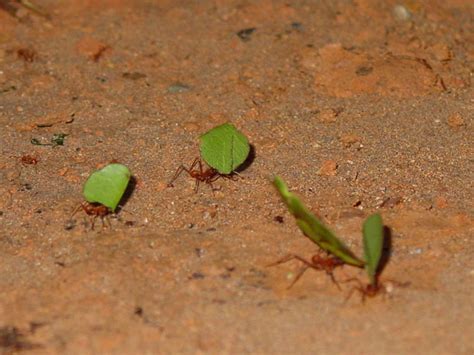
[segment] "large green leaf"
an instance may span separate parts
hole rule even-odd
[[[209,166],[215,169],[222,174],[229,174],[233,171],[246,160],[250,150],[250,147],[247,138],[231,124],[226,123],[212,129],[200,137],[201,142],[200,145],[201,156]]]
[[[375,284],[377,272],[383,249],[384,235],[382,217],[378,214],[373,214],[366,219],[363,225],[363,233],[364,255],[367,270],[371,284]]]
[[[334,233],[315,217],[293,193],[289,192],[288,188],[282,179],[277,176],[274,180],[274,184],[282,197],[290,212],[296,219],[296,223],[303,233],[324,250],[329,252],[336,256],[348,264],[360,267],[364,265],[364,262],[355,256],[343,242],[336,237]]]
[[[117,164],[113,163],[106,166],[102,169],[91,174],[84,185],[83,194],[86,200],[91,203],[100,203],[115,211],[126,189],[131,176],[130,170],[125,166],[121,164]]]

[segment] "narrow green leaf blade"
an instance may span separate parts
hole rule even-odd
[[[367,270],[371,284],[375,284],[376,280],[377,271],[382,253],[384,240],[383,223],[380,214],[376,213],[368,217],[363,224],[363,233],[364,255]]]
[[[102,169],[91,174],[84,185],[83,194],[86,200],[91,203],[100,203],[115,211],[126,189],[131,176],[130,170],[124,165],[114,163],[106,166]]]
[[[360,267],[364,265],[364,262],[355,256],[349,248],[340,240],[336,237],[334,233],[315,217],[304,205],[297,196],[290,192],[289,191],[287,186],[282,179],[277,176],[274,179],[274,184],[288,208],[291,214],[296,218],[296,222],[301,231],[320,247],[324,250],[329,252],[336,256],[348,264]]]
[[[222,174],[229,174],[244,162],[247,158],[250,151],[250,148],[247,137],[239,131],[232,124],[226,123],[212,129],[200,137],[200,149],[201,155],[205,162],[211,167],[215,169]]]

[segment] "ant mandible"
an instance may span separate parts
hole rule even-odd
[[[268,266],[274,266],[280,264],[285,263],[291,260],[298,260],[304,264],[297,274],[295,278],[292,282],[288,287],[289,290],[301,277],[308,268],[312,268],[316,270],[320,270],[325,271],[328,276],[330,276],[331,280],[338,288],[340,291],[340,287],[334,276],[334,271],[337,267],[341,267],[345,264],[343,260],[335,256],[331,256],[328,254],[327,256],[321,255],[322,250],[320,253],[312,256],[310,261],[298,255],[294,254],[290,254],[281,259],[274,263]]]
[[[76,208],[71,216],[71,220],[81,207],[87,215],[91,217],[91,229],[94,230],[95,222],[96,218],[99,217],[101,218],[103,228],[105,226],[104,219],[105,219],[111,228],[110,220],[108,219],[108,215],[111,214],[111,210],[106,206],[102,204],[98,203],[83,202]]]
[[[211,185],[220,178],[224,178],[234,180],[235,178],[235,173],[227,174],[223,174],[219,173],[215,168],[209,167],[204,170],[202,161],[198,156],[193,162],[189,168],[186,168],[183,164],[178,168],[173,177],[167,186],[172,188],[174,182],[181,174],[184,171],[191,177],[195,179],[195,187],[194,189],[197,194],[199,187],[199,183],[203,182],[209,185],[213,192],[217,190]]]

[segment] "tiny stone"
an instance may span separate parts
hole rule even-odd
[[[167,90],[168,93],[179,93],[186,92],[192,89],[191,88],[191,87],[185,84],[177,82],[169,86]]]
[[[318,116],[319,120],[324,123],[332,123],[336,122],[336,119],[338,115],[338,111],[337,113],[336,110],[332,109],[325,109],[321,111]]]
[[[385,285],[385,289],[387,293],[392,293],[394,289],[394,287],[393,283],[389,282],[388,281]]]
[[[443,209],[449,206],[447,199],[444,197],[437,197],[434,202],[434,206],[439,209]]]
[[[196,122],[189,121],[184,123],[183,126],[184,129],[189,132],[193,132],[197,131],[201,129],[201,126]]]
[[[416,248],[414,249],[409,251],[409,254],[414,255],[418,255],[422,253],[423,251],[423,249],[421,248]]]
[[[335,176],[337,173],[337,167],[338,167],[337,163],[333,160],[327,160],[323,162],[320,169],[319,168],[318,173],[319,175],[328,176]]]
[[[67,230],[72,230],[76,225],[76,221],[71,219],[67,221],[64,227],[66,231]]]
[[[345,148],[349,148],[352,145],[356,143],[360,143],[361,139],[360,136],[350,133],[348,134],[344,134],[341,138],[340,136],[339,140],[343,145]]]
[[[459,113],[452,113],[454,114],[450,115],[447,122],[449,126],[454,128],[456,127],[460,127],[465,125],[465,122],[463,116]]]
[[[452,59],[453,55],[450,49],[446,44],[442,43],[437,43],[430,48],[431,52],[435,59],[441,62],[446,62]]]
[[[411,15],[409,11],[405,6],[401,5],[395,5],[393,9],[393,13],[396,19],[397,18],[399,20],[405,21],[410,19]]]

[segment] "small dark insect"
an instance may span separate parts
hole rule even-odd
[[[204,170],[202,162],[200,158],[196,158],[188,169],[183,164],[178,168],[173,177],[167,186],[172,188],[174,182],[180,175],[184,170],[191,177],[196,181],[194,190],[198,193],[199,185],[202,181],[207,184],[211,187],[212,191],[216,191],[212,184],[220,178],[224,178],[234,180],[236,179],[236,175],[232,173],[233,174],[223,174],[219,173],[216,169],[209,167],[205,170]]]
[[[37,55],[37,54],[33,49],[27,48],[21,48],[17,50],[17,57],[24,60],[26,62],[30,62],[30,63],[34,61]]]
[[[71,216],[71,218],[78,212],[81,207],[87,215],[91,217],[91,229],[94,230],[95,222],[96,218],[99,217],[101,218],[103,228],[105,225],[104,220],[106,220],[110,228],[111,226],[109,218],[107,218],[110,213],[111,215],[111,210],[106,206],[102,204],[98,203],[93,203],[86,202],[82,203],[76,208]]]
[[[284,218],[282,216],[278,215],[276,216],[272,219],[276,222],[280,223],[280,224],[284,223]]]
[[[39,159],[35,157],[28,155],[23,155],[20,159],[21,163],[24,165],[35,165],[38,163]]]
[[[353,287],[345,298],[345,303],[349,300],[355,291],[359,292],[361,296],[361,302],[364,303],[366,298],[372,298],[380,294],[385,295],[391,292],[391,286],[381,283],[376,279],[375,283],[369,283],[364,285],[359,279],[355,278],[351,278],[343,281],[344,283],[349,282],[355,282],[358,284]],[[405,287],[409,286],[410,282],[402,283],[391,280],[390,283],[395,285],[399,287]]]
[[[301,277],[308,268],[312,268],[316,270],[321,270],[326,272],[326,274],[330,276],[332,282],[340,289],[340,287],[334,276],[333,271],[338,267],[342,267],[345,263],[340,259],[334,256],[328,255],[322,255],[322,250],[320,253],[312,256],[311,260],[308,260],[300,256],[294,254],[290,254],[281,259],[274,263],[268,266],[273,266],[284,263],[295,259],[303,263],[303,267],[299,270],[293,282],[289,285],[288,289],[292,287]]]

